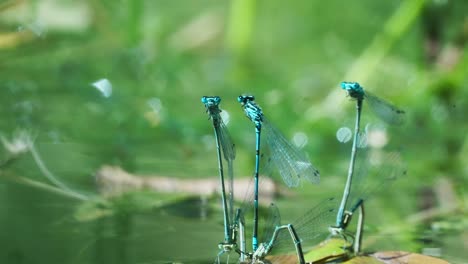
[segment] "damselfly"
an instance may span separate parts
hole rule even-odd
[[[222,99],[218,96],[202,96],[201,101],[205,106],[213,125],[218,159],[218,167],[220,179],[221,193],[223,210],[224,226],[224,241],[219,244],[219,248],[221,249],[220,254],[232,251],[237,246],[235,239],[236,237],[235,230],[239,223],[234,223],[233,186],[233,163],[236,154],[234,145],[229,134],[226,126],[220,114],[222,110],[218,107]],[[227,169],[228,193],[226,197],[225,176],[223,162],[223,157],[227,164]]]
[[[378,117],[385,122],[392,125],[400,125],[403,123],[405,116],[405,112],[394,106],[388,102],[366,91],[356,82],[342,82],[341,85],[342,89],[346,90],[349,96],[356,100],[356,114],[355,129],[351,153],[350,164],[348,170],[348,174],[342,200],[340,204],[335,222],[336,226],[330,229],[339,232],[343,231],[346,227],[350,220],[349,218],[355,210],[360,209],[360,217],[358,221],[358,229],[355,240],[356,241],[354,249],[357,252],[360,248],[360,241],[362,234],[362,227],[364,211],[363,198],[360,198],[359,200],[352,203],[351,210],[346,211],[352,184],[357,154],[358,145],[360,141],[362,141],[364,135],[360,133],[360,124],[363,101],[366,101],[370,108],[376,115]],[[406,172],[401,166],[401,159],[398,154],[399,161],[394,170],[389,174],[384,170],[380,170],[377,176],[383,179],[394,178]],[[391,163],[395,161],[390,156],[388,162]],[[361,172],[359,176],[366,174],[365,172]]]
[[[254,96],[246,95],[242,95],[238,97],[238,101],[242,106],[247,117],[254,123],[256,135],[254,183],[254,223],[252,243],[254,251],[258,246],[258,189],[259,181],[260,159],[261,155],[260,146],[262,131],[265,139],[266,147],[270,156],[262,158],[269,161],[269,164],[276,167],[287,186],[292,187],[298,186],[301,179],[306,179],[313,183],[318,183],[320,178],[319,172],[315,167],[308,159],[306,154],[293,145],[283,136],[279,130],[269,123],[258,103],[256,105]],[[266,170],[268,175],[268,168]]]

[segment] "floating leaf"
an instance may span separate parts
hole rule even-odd
[[[317,264],[335,262],[349,264],[428,264],[449,264],[447,261],[433,257],[415,253],[400,251],[383,251],[370,254],[352,257],[343,247],[347,242],[341,239],[336,238],[332,238],[323,242],[319,245],[315,247],[308,253],[304,256],[307,263],[312,263]],[[294,254],[285,255],[271,256],[266,259],[272,263],[290,264],[297,263],[297,256]]]
[[[444,260],[433,257],[415,253],[400,251],[386,251],[382,252],[377,252],[369,255],[378,260],[382,263],[389,264],[448,264],[448,262]],[[357,262],[348,262],[351,263],[359,263]]]
[[[383,262],[374,258],[370,256],[357,256],[343,263],[352,264],[382,264]]]
[[[109,202],[105,200],[94,200],[94,199],[82,203],[75,211],[74,216],[77,221],[82,222],[92,221],[100,218],[108,216],[113,214],[113,210],[112,210]]]
[[[307,263],[312,263],[316,264],[321,263],[328,263],[332,261],[341,261],[345,260],[349,258],[347,248],[352,245],[348,242],[343,239],[339,238],[331,238],[324,241],[318,245],[312,248],[309,252],[304,255],[304,259],[305,259]],[[292,264],[296,264],[298,261],[297,255],[293,253],[286,255],[280,255],[268,256],[266,259],[271,263]]]
[[[75,212],[74,216],[79,221],[92,221],[104,217],[121,213],[128,213],[145,211],[165,206],[171,203],[177,202],[187,198],[187,195],[173,194],[162,194],[150,191],[131,191],[118,196],[105,198],[93,199],[82,203]]]
[[[345,249],[351,246],[349,242],[343,239],[339,238],[330,238],[311,249],[310,252],[306,253],[304,257],[306,261],[314,263],[322,261],[328,261],[341,259],[348,258],[348,251]]]

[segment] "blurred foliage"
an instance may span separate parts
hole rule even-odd
[[[357,81],[372,92],[401,106],[408,114],[406,126],[395,130],[390,129],[392,143],[402,149],[409,167],[408,175],[370,203],[368,233],[393,237],[392,249],[421,252],[426,247],[441,247],[443,256],[456,262],[467,257],[467,220],[468,148],[467,128],[468,96],[468,47],[468,2],[459,0],[363,1],[351,4],[340,1],[259,1],[236,0],[228,1],[200,0],[191,2],[130,0],[114,1],[0,0],[0,131],[4,138],[13,141],[19,130],[32,134],[35,147],[50,170],[66,185],[97,198],[93,175],[102,164],[118,165],[134,173],[190,178],[215,176],[216,172],[214,140],[200,97],[204,95],[219,95],[223,100],[221,106],[229,115],[229,128],[237,148],[236,175],[245,176],[252,174],[254,131],[235,99],[239,94],[252,92],[270,120],[289,138],[302,131],[309,137],[305,149],[322,173],[322,186],[302,186],[294,197],[277,200],[286,221],[299,215],[298,204],[305,207],[325,196],[338,195],[343,186],[350,146],[339,143],[335,138],[337,128],[353,123],[353,106],[338,85],[340,81]],[[135,255],[115,257],[97,254],[89,260],[87,253],[74,254],[77,247],[87,252],[94,247],[98,253],[100,244],[87,244],[89,239],[107,244],[102,236],[84,235],[69,245],[61,245],[65,252],[52,257],[46,247],[58,244],[76,234],[57,231],[72,226],[76,207],[79,215],[90,201],[84,203],[29,190],[21,182],[4,179],[0,183],[3,214],[0,220],[13,234],[0,233],[1,247],[8,247],[7,254],[0,257],[12,264],[39,258],[47,262],[125,263],[134,261],[207,260],[216,253],[216,241],[221,238],[220,214],[213,216],[216,220],[187,223],[181,220],[143,218],[140,214],[159,208],[148,200],[171,202],[174,196],[129,196],[113,201],[112,206],[127,208],[122,215],[156,223],[134,227],[141,233],[143,227],[165,226],[172,238],[163,243],[168,233],[151,233],[153,244],[130,250]],[[46,182],[32,155],[26,154],[2,169],[2,174],[15,175],[39,182]],[[421,217],[417,222],[407,222],[409,217],[430,208],[443,207],[448,195],[454,207],[453,211]],[[456,230],[421,242],[420,233],[434,232],[433,221],[439,229]],[[121,230],[109,247],[118,245],[123,252],[131,236]],[[181,246],[176,241],[207,238],[196,247]],[[110,218],[93,221],[91,229],[100,229]],[[14,150],[3,147],[0,158],[8,160]],[[374,244],[372,236],[364,243],[372,249],[386,245]],[[31,249],[51,234],[55,234],[38,249]],[[440,190],[440,179],[449,180],[448,188]],[[39,230],[22,230],[34,224]],[[125,218],[114,217],[127,226]],[[90,210],[89,215],[104,213]],[[40,211],[38,204],[49,209]],[[161,248],[148,254],[155,247]]]

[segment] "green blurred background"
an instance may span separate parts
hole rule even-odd
[[[236,178],[252,175],[254,134],[252,125],[244,116],[236,97],[243,93],[253,93],[268,117],[289,139],[306,134],[307,142],[304,148],[322,174],[321,187],[305,185],[277,199],[284,221],[292,219],[323,197],[339,196],[344,184],[350,145],[339,144],[335,136],[337,129],[353,122],[354,105],[339,87],[341,81],[357,81],[372,92],[401,106],[407,112],[407,122],[392,139],[403,150],[409,174],[369,202],[364,248],[369,251],[392,250],[432,253],[455,263],[465,263],[468,258],[468,219],[467,209],[468,159],[467,114],[468,108],[468,2],[462,0],[360,1],[251,1],[247,0],[143,1],[0,0],[0,130],[2,137],[0,187],[0,263],[166,263],[171,261],[210,263],[217,252],[217,244],[223,237],[219,198],[215,195],[199,197],[182,193],[167,194],[146,190],[130,191],[108,197],[99,192],[95,176],[102,165],[112,165],[134,174],[160,176],[190,180],[201,178],[216,180],[216,159],[211,125],[199,98],[204,95],[219,95],[223,99],[221,106],[229,116],[228,126],[237,148]]]

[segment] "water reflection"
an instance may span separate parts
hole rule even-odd
[[[164,213],[175,216],[182,217],[186,219],[197,219],[206,220],[209,215],[210,211],[208,202],[208,198],[205,196],[198,197],[190,197],[165,206],[161,208],[161,212]]]
[[[8,227],[10,231],[1,233],[3,237],[0,241],[4,254],[0,254],[0,263],[88,263],[92,264],[113,263],[121,264],[134,263],[157,263],[163,261],[180,261],[186,263],[193,262],[198,259],[202,263],[209,263],[212,259],[222,230],[222,226],[219,221],[209,217],[208,203],[206,199],[194,198],[171,204],[159,209],[152,209],[141,211],[134,211],[126,207],[110,216],[102,217],[89,221],[79,221],[74,216],[74,211],[80,203],[75,201],[13,183],[1,183],[0,196],[2,200],[0,223],[3,227]]]

